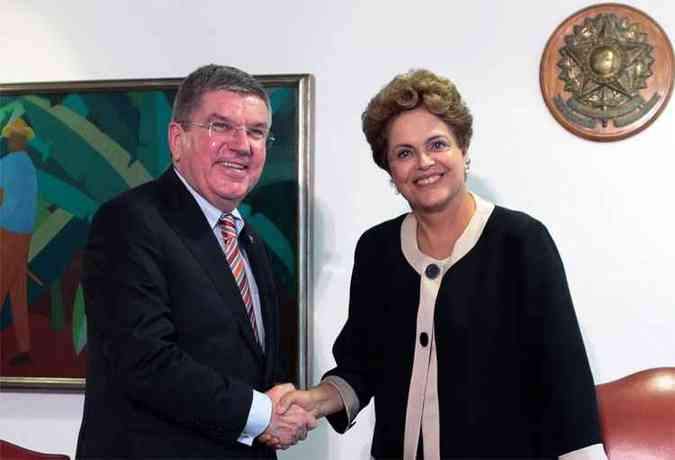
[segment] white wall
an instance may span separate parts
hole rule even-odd
[[[268,2],[178,1],[72,1],[0,0],[1,82],[50,81],[184,76],[200,64],[214,62],[236,65],[252,73],[313,73],[316,78],[315,182],[314,201],[314,381],[333,364],[329,349],[346,317],[347,290],[355,242],[363,230],[406,209],[404,201],[393,193],[384,174],[374,166],[360,128],[360,114],[370,96],[396,74],[412,67],[427,67],[456,81],[475,115],[475,139],[471,147],[474,186],[488,197],[506,206],[524,210],[546,222],[563,256],[596,380],[601,383],[644,368],[675,365],[675,307],[671,269],[675,258],[675,218],[670,211],[675,193],[675,101],[649,129],[630,139],[614,143],[594,143],[572,136],[555,122],[544,105],[538,86],[538,64],[545,42],[558,24],[589,1],[528,2],[479,0],[466,2],[416,0],[412,2],[349,0],[326,2],[292,0]],[[0,436],[34,449],[73,454],[82,410],[82,394],[0,392]],[[367,459],[374,416],[367,410],[351,432],[341,438],[323,425],[305,444],[284,454],[282,458]],[[635,0],[630,3],[651,15],[675,39],[675,3],[670,0]]]

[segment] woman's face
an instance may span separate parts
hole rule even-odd
[[[402,113],[393,119],[388,129],[388,145],[387,156],[391,177],[398,190],[406,199],[414,211],[431,213],[443,211],[465,191],[464,172],[464,152],[459,148],[455,137],[444,121],[424,108],[419,108]]]

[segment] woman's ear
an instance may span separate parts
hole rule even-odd
[[[467,180],[470,170],[471,158],[467,155],[466,151],[467,150],[463,151],[464,159],[464,177],[465,181]]]

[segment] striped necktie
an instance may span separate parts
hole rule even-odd
[[[228,213],[221,216],[219,222],[224,242],[226,259],[241,293],[248,317],[251,324],[256,341],[260,343],[254,310],[251,292],[247,278],[242,254],[239,248],[234,216]]]

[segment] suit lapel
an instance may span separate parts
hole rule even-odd
[[[177,176],[171,167],[159,180],[166,206],[165,218],[169,224],[176,232],[212,281],[223,300],[234,312],[239,324],[239,328],[246,342],[260,360],[264,358],[260,347],[256,341],[245,308],[239,289],[226,261],[224,254],[209,225],[206,218],[191,194]]]
[[[260,298],[261,308],[261,313],[263,317],[263,323],[265,327],[265,344],[266,374],[272,372],[274,368],[273,364],[276,357],[278,336],[278,308],[273,283],[273,277],[264,245],[264,243],[257,234],[251,230],[247,223],[240,234],[240,244],[246,250],[251,269],[255,278]]]

